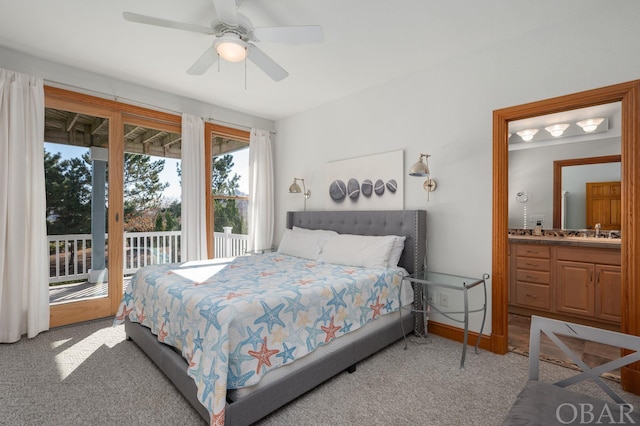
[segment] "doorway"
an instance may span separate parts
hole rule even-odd
[[[612,86],[494,111],[493,116],[493,200],[492,277],[492,325],[491,348],[495,353],[506,353],[508,346],[508,239],[507,231],[508,223],[508,122],[516,120],[614,102],[622,102],[622,217],[622,230],[623,240],[621,249],[622,257],[622,309],[621,330],[627,334],[640,335],[640,319],[635,314],[640,308],[640,294],[636,285],[640,280],[640,224],[634,219],[640,212],[637,190],[640,186],[640,176],[635,172],[640,165],[640,106],[640,81],[633,81]],[[635,366],[631,368],[624,368],[621,374],[621,381],[624,389],[640,395],[640,367]]]

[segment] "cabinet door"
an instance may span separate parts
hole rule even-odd
[[[595,295],[595,317],[601,319],[620,323],[621,318],[621,268],[618,266],[604,265],[595,265],[596,276]]]
[[[593,264],[567,261],[558,261],[556,268],[556,308],[558,312],[588,316],[594,316],[595,311],[594,290],[594,272],[595,268]]]

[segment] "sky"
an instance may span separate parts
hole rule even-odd
[[[168,158],[156,157],[152,156],[152,160],[156,160],[165,159],[165,164],[164,168],[160,175],[161,181],[170,183],[164,192],[164,196],[169,200],[179,199],[181,195],[180,181],[176,169],[176,164],[180,164],[181,160]],[[248,181],[249,149],[245,149],[234,154],[234,167],[231,171],[240,175],[239,187],[239,191],[248,194]],[[68,145],[45,143],[45,151],[53,153],[60,153],[62,158],[64,159],[80,157],[89,149],[84,147],[79,147]]]

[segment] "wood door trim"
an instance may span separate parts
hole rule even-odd
[[[640,335],[640,317],[634,314],[640,309],[640,292],[635,283],[640,282],[640,225],[635,218],[640,217],[640,175],[636,172],[640,166],[640,79],[601,88],[493,111],[493,175],[492,296],[492,326],[491,347],[493,352],[506,354],[508,342],[508,199],[508,123],[512,121],[614,102],[622,102],[622,132],[621,136],[622,178],[622,209],[623,213],[621,255],[622,273],[622,308],[621,331],[633,335]],[[630,367],[623,369],[621,381],[624,389],[640,395],[640,363],[636,363]]]

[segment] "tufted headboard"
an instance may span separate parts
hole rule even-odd
[[[386,235],[406,236],[404,251],[398,265],[403,267],[410,273],[423,269],[423,265],[426,253],[426,210],[380,210],[378,211],[323,211],[287,212],[286,226],[290,229],[294,226],[310,229],[320,229],[333,230],[339,233],[377,236]]]

